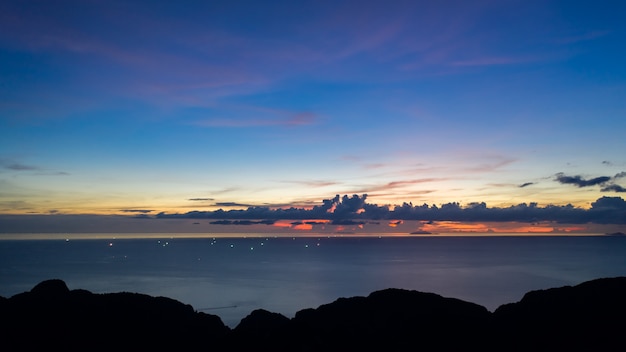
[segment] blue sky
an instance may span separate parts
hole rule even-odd
[[[367,201],[379,205],[458,203],[464,205],[483,202],[494,208],[534,202],[541,206],[570,204],[587,210],[600,197],[620,197],[626,187],[626,157],[626,41],[625,4],[620,1],[191,1],[180,2],[136,1],[2,1],[0,11],[0,214],[81,214],[124,215],[126,210],[151,210],[149,214],[242,209],[253,206],[309,208],[337,195],[367,194]],[[605,182],[587,182],[601,177]]]

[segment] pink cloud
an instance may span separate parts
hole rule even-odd
[[[249,111],[243,116],[259,116],[261,117],[243,118],[209,118],[193,122],[193,125],[204,127],[230,127],[235,128],[258,127],[268,127],[273,126],[292,127],[305,126],[314,124],[318,122],[319,118],[317,114],[310,112],[293,112],[285,110],[260,107],[239,107],[235,109],[240,111],[245,110]]]
[[[487,56],[483,57],[466,60],[456,61],[450,63],[451,66],[469,67],[472,66],[489,66],[506,65],[526,63],[532,62],[538,60],[534,58],[520,57],[507,57]]]
[[[281,181],[285,183],[290,183],[302,185],[308,187],[316,187],[314,188],[331,186],[339,184],[339,182],[333,181],[317,180],[319,181]]]
[[[574,35],[557,39],[555,42],[559,44],[569,44],[592,40],[603,37],[610,34],[612,32],[608,31],[596,30],[597,31],[592,31],[578,35]]]
[[[448,178],[424,178],[422,179],[404,180],[394,181],[383,184],[364,186],[358,189],[353,189],[341,193],[352,194],[359,194],[361,193],[379,197],[403,195],[413,194],[414,195],[418,194],[421,195],[435,192],[432,190],[410,190],[411,186],[448,180]],[[399,193],[393,192],[400,189]]]

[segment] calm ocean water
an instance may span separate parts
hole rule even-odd
[[[600,277],[626,276],[626,237],[596,236],[566,237],[359,237],[281,238],[265,237],[243,238],[173,238],[62,240],[0,240],[0,296],[9,297],[17,293],[29,290],[40,281],[52,278],[62,278],[71,289],[86,289],[96,293],[128,291],[170,297],[191,305],[196,309],[220,316],[226,325],[233,327],[254,309],[262,308],[292,317],[298,310],[332,302],[339,297],[366,295],[373,291],[393,287],[432,292],[477,303],[493,310],[501,304],[518,301],[526,291],[574,284]]]

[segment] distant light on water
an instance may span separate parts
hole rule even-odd
[[[457,236],[397,237],[334,237],[296,238],[292,236],[269,240],[252,237],[213,241],[204,239],[128,239],[119,237],[114,242],[111,237],[99,240],[45,241],[0,241],[0,256],[5,264],[0,280],[0,295],[5,297],[28,290],[38,283],[33,278],[62,277],[72,289],[86,289],[96,293],[127,291],[170,297],[195,307],[238,307],[219,311],[219,315],[231,328],[257,307],[289,316],[300,310],[331,302],[340,297],[366,295],[375,290],[393,287],[431,292],[480,304],[491,310],[501,304],[517,301],[529,290],[576,284],[593,278],[626,275],[626,237],[614,236],[537,236],[461,237]],[[36,262],[18,253],[41,253]]]

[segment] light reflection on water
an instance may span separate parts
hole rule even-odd
[[[220,316],[227,325],[233,327],[254,309],[262,308],[291,317],[298,310],[332,302],[337,298],[368,294],[376,290],[393,287],[432,292],[477,303],[493,310],[501,304],[517,301],[529,290],[576,284],[593,278],[626,275],[626,237],[593,236],[589,237],[473,237],[327,238],[279,238],[265,237],[243,238],[167,238],[121,239],[0,241],[0,295],[7,297],[31,289],[37,282],[52,278],[61,278],[73,289],[82,288],[97,293],[129,291],[169,297],[191,305],[196,309]]]

